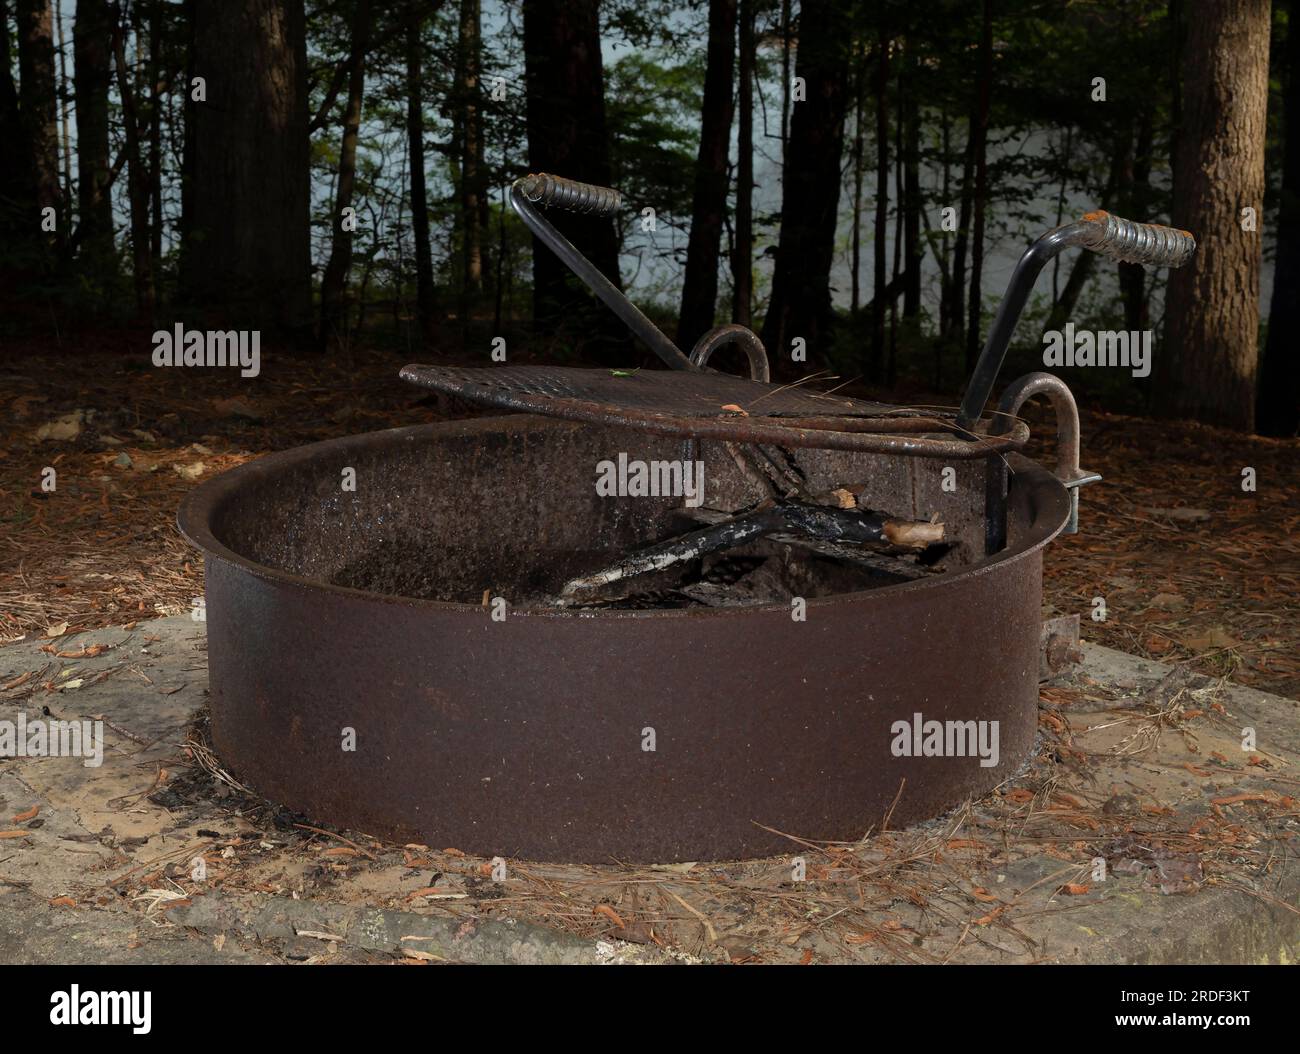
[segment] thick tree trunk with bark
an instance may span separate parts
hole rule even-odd
[[[728,192],[728,164],[732,115],[732,88],[736,26],[736,0],[710,0],[707,59],[702,108],[701,135],[696,164],[692,216],[676,343],[687,351],[713,325],[716,308],[719,250]]]
[[[611,184],[597,0],[524,0],[523,9],[527,103],[526,116],[530,169],[605,187]],[[545,333],[564,325],[569,337],[600,361],[625,362],[626,334],[551,252],[533,239],[534,319]],[[547,218],[614,283],[620,286],[615,229],[611,222],[552,209]]]
[[[735,244],[732,258],[733,294],[732,322],[747,326],[752,324],[753,222],[752,202],[753,193],[753,90],[755,59],[754,0],[740,0],[739,8],[738,121],[738,149],[735,218]]]
[[[425,20],[417,2],[408,15],[407,38],[407,127],[410,174],[411,215],[415,246],[416,298],[418,327],[421,339],[427,342],[432,334],[435,312],[435,297],[426,182],[426,164],[424,144],[424,118],[422,80],[421,34]]]
[[[39,245],[39,215],[34,206],[31,182],[32,168],[26,134],[19,107],[18,88],[14,81],[9,62],[0,62],[0,142],[5,146],[0,152],[0,286],[11,284],[29,265],[29,250]],[[11,56],[7,0],[0,0],[0,55]]]
[[[206,101],[191,104],[193,127],[187,130],[189,200],[184,258],[186,296],[217,320],[275,328],[303,338],[311,326],[311,269],[309,231],[309,152],[303,0],[223,0],[222,4],[194,3],[193,76],[205,78]]]
[[[1242,208],[1262,209],[1270,23],[1269,0],[1221,0],[1198,6],[1189,21],[1183,59],[1183,125],[1179,133],[1175,160],[1174,226],[1192,231],[1199,243],[1192,261],[1169,275],[1164,348],[1157,354],[1155,406],[1164,415],[1195,417],[1207,422],[1249,431],[1254,425],[1261,249],[1260,230],[1242,230]]]
[[[802,12],[795,75],[804,81],[806,100],[794,103],[788,152],[793,163],[785,169],[782,200],[782,220],[768,311],[761,336],[775,364],[787,361],[793,337],[806,339],[809,358],[824,349],[832,322],[830,279],[838,208],[851,43],[844,32],[847,4],[836,2],[808,6]]]
[[[96,276],[109,276],[115,267],[114,233],[109,185],[111,165],[109,139],[109,91],[111,75],[110,37],[115,18],[110,0],[78,0],[74,25],[74,85],[77,138],[78,212],[78,238],[82,270]]]
[[[344,116],[332,221],[332,247],[321,285],[321,315],[320,340],[323,347],[328,348],[343,342],[346,336],[346,307],[344,292],[351,264],[355,212],[349,220],[346,210],[351,209],[355,187],[357,142],[361,119],[366,61],[371,24],[371,0],[357,0],[352,24],[348,72],[348,93]]]
[[[61,184],[59,174],[59,149],[55,57],[51,6],[49,0],[15,0],[19,66],[19,106],[31,163],[31,185],[38,211],[53,207],[57,216],[63,217]],[[47,240],[60,244],[67,235],[60,226]]]
[[[1295,336],[1300,330],[1300,4],[1292,0],[1289,9],[1283,88],[1283,126],[1284,148],[1281,197],[1277,230],[1277,244],[1267,342],[1260,370],[1257,406],[1257,428],[1262,435],[1293,436],[1300,430],[1300,355],[1296,355]]]

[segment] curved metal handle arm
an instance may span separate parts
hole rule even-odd
[[[666,336],[593,264],[537,211],[533,204],[552,204],[601,216],[612,216],[619,204],[619,195],[614,191],[543,174],[524,177],[513,183],[510,196],[511,205],[528,228],[631,329],[634,334],[671,368],[683,370],[697,369],[680,349]]]
[[[1080,221],[1053,229],[1031,243],[1019,260],[997,311],[979,359],[971,376],[957,419],[961,427],[971,429],[980,415],[997,379],[1012,335],[1038,275],[1049,260],[1069,246],[1081,246],[1121,261],[1176,267],[1187,263],[1195,249],[1195,239],[1189,232],[1126,220],[1103,211],[1087,213]]]

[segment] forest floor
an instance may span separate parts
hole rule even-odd
[[[396,370],[412,357],[400,351],[358,352],[352,362],[263,354],[261,375],[243,380],[236,371],[152,367],[147,333],[117,333],[83,350],[19,349],[0,364],[0,643],[57,629],[88,629],[185,611],[202,591],[202,562],[175,529],[176,510],[195,483],[265,453],[326,438],[476,413],[398,382]],[[1300,440],[1265,440],[1188,422],[1165,423],[1082,408],[1083,467],[1104,477],[1081,492],[1081,531],[1053,542],[1045,557],[1045,602],[1050,614],[1080,614],[1085,638],[1143,657],[1178,663],[1295,699],[1300,693]],[[1050,413],[1029,408],[1036,456],[1052,464]],[[1243,469],[1254,469],[1256,490],[1243,490]],[[42,488],[49,468],[55,471],[53,491]]]

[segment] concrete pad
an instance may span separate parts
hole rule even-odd
[[[103,763],[89,766],[79,757],[0,757],[0,962],[382,962],[405,958],[436,962],[553,963],[712,961],[1216,963],[1294,961],[1300,953],[1300,870],[1293,865],[1300,812],[1300,703],[1085,644],[1083,665],[1044,688],[1039,756],[1012,783],[940,820],[845,847],[791,849],[815,860],[805,881],[790,879],[788,859],[633,870],[507,862],[504,882],[490,880],[490,864],[432,848],[387,846],[356,832],[317,832],[321,818],[301,817],[219,782],[186,745],[194,717],[207,700],[204,624],[177,617],[0,647],[0,719],[103,721]],[[886,869],[897,895],[864,897]],[[638,899],[641,888],[660,896],[654,905]],[[1101,881],[1091,872],[1098,858],[1107,861]],[[1253,729],[1254,748],[1242,750],[1246,728]]]

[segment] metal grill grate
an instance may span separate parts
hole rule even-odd
[[[400,373],[408,382],[485,405],[595,423],[636,428],[656,433],[791,447],[819,447],[967,459],[1022,447],[1029,434],[1019,422],[1006,436],[980,436],[959,427],[952,417],[817,391],[806,387],[765,383],[710,371],[618,370],[539,366],[507,366],[476,368],[411,364]]]

